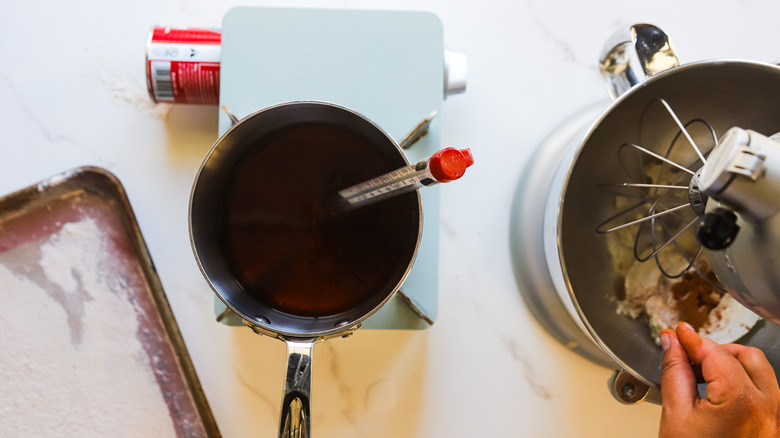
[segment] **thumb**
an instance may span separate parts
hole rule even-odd
[[[697,381],[689,358],[684,348],[681,344],[675,332],[669,329],[661,330],[659,335],[664,352],[662,364],[662,377],[661,386],[663,405],[675,411],[685,412],[693,407],[694,403],[698,398]]]

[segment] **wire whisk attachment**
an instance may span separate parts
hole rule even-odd
[[[602,184],[598,188],[615,195],[616,212],[596,227],[597,233],[633,232],[633,256],[642,263],[653,259],[664,276],[672,278],[680,277],[690,270],[701,253],[701,246],[695,235],[695,225],[704,211],[706,200],[698,189],[699,172],[706,162],[706,158],[717,145],[718,137],[713,127],[705,119],[693,118],[684,124],[667,101],[657,97],[645,106],[640,117],[638,141],[624,143],[617,149],[618,159],[625,178],[623,182]]]

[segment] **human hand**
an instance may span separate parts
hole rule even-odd
[[[675,331],[667,329],[660,333],[661,344],[664,350],[661,387],[663,399],[659,438],[749,438],[780,437],[780,389],[773,369],[761,350],[743,345],[729,344],[720,345],[713,341],[699,336],[688,323],[680,323]],[[706,398],[700,398],[697,388],[697,378],[707,383]]]

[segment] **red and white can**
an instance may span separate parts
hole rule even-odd
[[[156,26],[149,32],[146,51],[146,69],[148,90],[152,100],[159,103],[179,103],[213,105],[219,104],[220,63],[221,59],[221,31],[217,29],[164,27]]]

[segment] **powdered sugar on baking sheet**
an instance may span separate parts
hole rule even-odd
[[[139,326],[134,308],[119,278],[106,266],[105,237],[93,219],[87,218],[67,225],[43,242],[32,242],[8,252],[38,255],[38,265],[25,267],[0,265],[0,392],[4,400],[0,407],[0,430],[4,436],[61,437],[65,436],[160,437],[176,437],[173,423],[145,351],[137,336]]]

